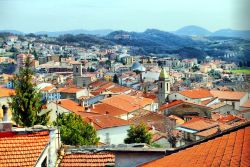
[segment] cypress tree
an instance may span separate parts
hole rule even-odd
[[[37,84],[32,81],[33,79],[34,73],[32,70],[31,66],[31,62],[29,58],[27,58],[25,64],[25,66],[19,70],[19,73],[15,75],[14,80],[13,79],[16,95],[11,97],[11,102],[10,100],[9,104],[12,109],[13,113],[12,112],[13,119],[17,125],[26,127],[30,127],[37,124],[44,125],[48,123],[49,119],[48,112],[42,115],[39,114],[41,111],[43,103],[42,104],[41,97],[41,93],[37,91],[36,85]]]

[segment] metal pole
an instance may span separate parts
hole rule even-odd
[[[59,145],[60,141],[60,132],[58,122],[58,90],[57,92],[58,88],[56,86],[56,117],[57,115],[56,121],[57,125],[57,129],[58,133],[57,131],[58,145],[58,150],[59,152],[60,143]]]

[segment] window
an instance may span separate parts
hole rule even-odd
[[[111,140],[109,136],[109,133],[106,133],[106,137],[105,142],[106,144],[110,144]]]
[[[235,102],[232,102],[232,105],[234,109],[235,107]]]
[[[160,88],[162,88],[162,81],[160,84]]]
[[[76,67],[75,70],[76,68],[76,73],[78,73],[78,70],[79,72],[77,65]]]
[[[41,167],[47,167],[47,156],[46,156],[41,165]]]

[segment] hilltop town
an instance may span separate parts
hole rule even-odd
[[[232,61],[235,57],[239,58],[239,52],[224,50],[222,56],[208,55],[202,58],[188,55],[182,57],[182,53],[151,54],[139,52],[136,47],[96,40],[96,44],[92,43],[64,42],[58,44],[58,38],[41,35],[24,35],[4,34],[0,38],[0,166],[99,166],[165,166],[181,166],[184,162],[189,165],[196,164],[211,166],[218,166],[218,162],[227,165],[235,163],[239,166],[248,166],[250,162],[249,146],[250,128],[250,70],[246,67],[248,62]],[[31,127],[21,126],[14,120],[13,109],[10,105],[12,98],[18,95],[15,85],[15,76],[21,72],[27,60],[31,61],[29,68],[33,71],[32,82],[36,85],[34,89],[41,94],[42,107],[38,115],[48,114],[50,124],[43,126],[38,124]],[[80,117],[82,121],[94,129],[99,140],[96,145],[80,145],[64,144],[61,130],[63,125],[58,124],[59,115],[73,114]],[[145,125],[145,129],[151,135],[149,143],[125,142],[131,127],[136,127],[141,124]],[[116,34],[113,40],[130,39],[132,36]],[[217,41],[231,44],[229,38]],[[237,155],[239,159],[233,158]]]

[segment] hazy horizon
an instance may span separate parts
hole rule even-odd
[[[54,31],[85,30],[96,30],[103,29],[120,30],[141,32],[147,30],[145,29],[153,28],[165,31],[174,31],[185,26],[194,25],[202,27],[213,32],[221,29],[250,30],[249,16],[249,12],[247,8],[248,4],[248,0],[206,0],[202,1],[198,0],[191,0],[187,1],[177,0],[138,0],[136,1],[130,0],[49,0],[0,0],[0,30],[15,30],[27,33],[32,33],[41,31],[56,32]]]

